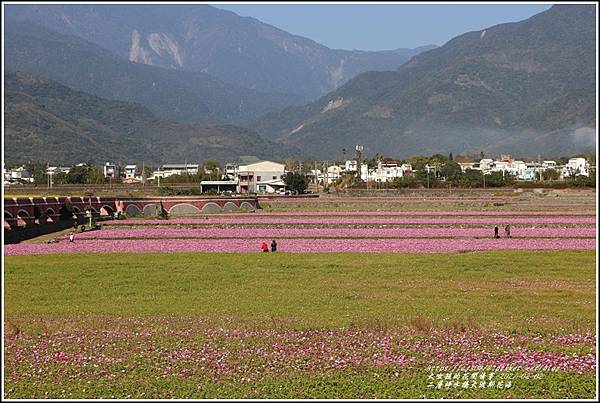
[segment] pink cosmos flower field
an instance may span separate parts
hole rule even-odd
[[[442,240],[424,239],[304,239],[278,239],[278,250],[288,252],[367,252],[428,253],[460,252],[494,250],[550,250],[573,249],[594,249],[596,244],[595,239],[570,239],[446,239]],[[108,240],[79,240],[73,243],[63,242],[56,244],[17,244],[5,246],[5,256],[18,255],[61,253],[122,253],[145,252],[258,252],[261,242],[255,239],[235,239],[154,239],[134,240],[130,239]]]
[[[123,239],[130,238],[134,239],[211,238],[240,238],[244,239],[255,238],[397,238],[488,238],[493,232],[488,228],[344,228],[299,228],[295,227],[281,228],[252,228],[234,227],[230,228],[210,227],[187,227],[173,228],[169,226],[158,226],[147,228],[114,228],[85,232],[77,235],[77,239]],[[512,238],[593,238],[596,234],[595,228],[587,227],[570,228],[544,227],[535,228],[525,227],[520,227],[512,229]],[[66,235],[63,240],[68,240]]]
[[[5,246],[5,255],[20,255],[53,253],[206,252],[257,252],[261,242],[277,239],[280,252],[366,252],[431,253],[494,250],[528,250],[595,249],[595,217],[590,210],[558,211],[452,211],[448,210],[395,212],[369,211],[322,211],[311,211],[220,214],[189,218],[172,218],[168,220],[148,219],[128,219],[105,222],[105,229],[77,234],[75,242],[70,243],[64,235],[56,244],[17,244]],[[505,224],[512,224],[511,239],[503,238]],[[493,225],[499,225],[501,239],[493,239]],[[353,225],[363,226],[351,229]],[[245,228],[250,224],[255,228]],[[302,225],[312,226],[305,229]],[[400,227],[382,227],[387,225]]]
[[[386,216],[382,217],[348,217],[344,216],[310,217],[283,217],[262,215],[248,216],[226,216],[217,215],[200,218],[174,218],[169,220],[149,219],[133,219],[116,221],[110,225],[171,225],[175,224],[188,225],[239,224],[262,224],[266,225],[285,224],[316,224],[320,225],[343,224],[364,224],[368,225],[381,224],[422,224],[426,225],[447,224],[486,224],[490,225],[501,224],[584,224],[591,225],[595,224],[595,217],[504,217],[500,218],[492,216],[488,217],[393,217]]]

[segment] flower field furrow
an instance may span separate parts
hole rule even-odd
[[[446,239],[433,242],[427,239],[336,239],[323,240],[303,239],[278,239],[279,250],[285,252],[363,252],[428,253],[461,252],[492,250],[545,250],[568,249],[594,249],[596,245],[595,239]],[[203,239],[199,240],[189,239],[148,239],[140,240],[119,239],[115,240],[79,240],[73,243],[63,242],[52,244],[17,244],[5,245],[5,256],[57,253],[96,253],[171,252],[255,252],[259,251],[260,241],[251,239]]]
[[[77,239],[107,239],[130,238],[148,239],[157,238],[330,238],[334,237],[341,238],[417,238],[490,237],[494,232],[488,228],[212,228],[171,228],[163,226],[144,229],[132,228],[103,229],[99,231],[89,231],[77,235]],[[596,237],[596,228],[524,228],[512,227],[512,238],[557,238]],[[63,239],[69,239],[66,234]]]
[[[398,211],[356,210],[352,211],[336,210],[314,210],[308,211],[304,210],[294,211],[269,211],[265,212],[259,211],[252,213],[220,213],[218,217],[226,217],[230,216],[241,217],[254,217],[258,216],[262,217],[279,216],[344,216],[348,215],[355,216],[479,216],[477,217],[486,216],[595,216],[595,211],[591,210],[570,211],[564,210],[538,211],[520,211],[516,210],[512,211],[504,210],[493,211],[479,210],[412,210]]]
[[[492,225],[499,224],[587,224],[592,225],[596,223],[595,217],[473,217],[456,218],[436,217],[335,217],[262,217],[258,215],[253,217],[223,217],[214,215],[201,218],[175,218],[167,220],[149,219],[131,219],[111,221],[109,225],[201,225],[224,224],[318,224],[322,225],[335,224],[422,224],[426,225],[443,224],[487,224]]]

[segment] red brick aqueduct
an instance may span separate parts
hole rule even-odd
[[[156,216],[160,210],[161,202],[164,209],[171,215],[190,215],[210,213],[246,211],[253,211],[259,207],[257,198],[207,198],[185,197],[145,198],[72,196],[74,197],[46,197],[4,198],[4,225],[11,228],[35,223],[54,222],[63,219],[71,219],[73,214],[83,216],[90,205],[95,215],[108,216],[119,211],[129,217],[136,216]]]

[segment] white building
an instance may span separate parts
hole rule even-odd
[[[228,163],[225,166],[224,170],[224,174],[222,178],[222,179],[227,180],[232,180],[237,179],[238,166],[236,164]]]
[[[6,169],[4,161],[3,162],[3,180],[5,181],[9,181],[10,179],[10,169],[8,172]]]
[[[142,180],[141,176],[141,172],[139,171],[138,166],[134,164],[130,164],[125,166],[125,171],[124,169],[125,176],[125,180],[128,181],[138,181]]]
[[[199,164],[186,164],[165,164],[161,166],[158,170],[152,172],[152,175],[147,179],[154,180],[161,178],[165,178],[169,177],[173,175],[186,175],[184,174],[193,175],[197,175],[199,171]]]
[[[48,175],[53,175],[61,173],[69,174],[71,167],[53,166],[47,168],[46,173]]]
[[[282,177],[285,173],[285,165],[270,161],[259,161],[251,164],[238,166],[237,173],[239,182],[238,189],[238,193],[255,192],[273,193],[285,186]]]
[[[489,159],[483,158],[485,159],[481,159],[479,163],[479,168],[486,173],[491,172],[495,164],[494,160],[493,159]]]
[[[406,164],[398,166],[396,161],[387,159],[385,160],[380,160],[376,169],[371,172],[368,179],[377,182],[391,182],[396,178],[404,176],[404,172],[407,168]]]
[[[212,191],[219,193],[228,192],[236,192],[238,187],[238,183],[237,179],[233,180],[229,180],[209,181],[200,181],[200,192],[202,193]]]
[[[34,181],[33,177],[27,169],[23,166],[8,171],[4,170],[4,179],[9,182],[32,182]]]
[[[186,174],[191,175],[197,175],[199,171],[199,164],[190,164],[184,163],[186,164],[165,164],[161,167],[160,171],[164,173],[163,177],[167,177],[173,175],[182,175]]]
[[[357,171],[358,164],[356,160],[346,160],[345,163],[343,170],[346,172],[353,172]]]
[[[343,173],[350,172],[357,172],[358,170],[358,162],[355,160],[346,160],[344,166],[342,169]],[[361,179],[366,181],[368,176],[368,165],[366,164],[361,164],[360,168],[361,172]]]
[[[114,179],[119,178],[120,174],[118,165],[107,161],[103,167],[104,178],[112,178]]]
[[[345,172],[342,166],[335,165],[327,166],[325,171],[319,175],[318,179],[320,183],[329,185],[339,180],[343,173]]]
[[[563,168],[561,174],[562,172],[562,177],[579,176],[589,176],[589,165],[588,161],[584,158],[571,158],[568,162]]]
[[[492,167],[491,171],[494,172],[509,172],[512,167],[512,162],[504,161],[494,161],[493,167]]]
[[[460,163],[459,161],[458,165],[460,166],[462,172],[464,173],[468,170],[479,170],[479,165],[473,162],[467,163]],[[474,166],[478,165],[477,166],[477,167]]]
[[[319,183],[320,179],[323,175],[321,170],[317,169],[312,169],[307,173],[307,177],[308,177],[311,183]]]

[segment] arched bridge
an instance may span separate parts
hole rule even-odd
[[[116,212],[120,212],[130,217],[141,216],[156,216],[162,207],[171,215],[194,215],[210,213],[245,211],[253,211],[259,207],[257,198],[213,198],[179,197],[149,198],[99,197],[77,196],[69,197],[4,198],[4,219],[5,227],[21,226],[63,220],[69,220],[76,216],[82,216],[90,206],[93,214],[101,216],[109,216]]]

